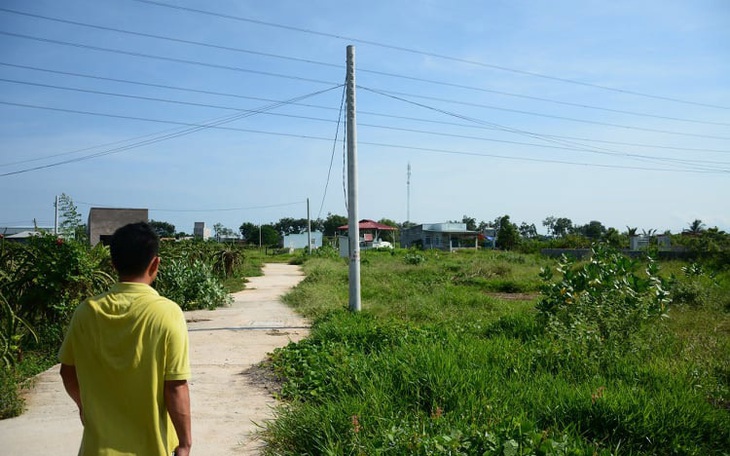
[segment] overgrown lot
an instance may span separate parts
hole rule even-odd
[[[577,264],[509,253],[364,252],[362,264],[362,313],[347,312],[347,262],[335,257],[310,258],[304,266],[308,277],[285,299],[316,322],[309,339],[276,351],[270,363],[282,380],[281,397],[287,401],[265,432],[269,454],[404,454],[525,455],[664,454],[723,455],[730,449],[730,315],[730,274],[694,264],[631,261],[609,250],[599,249],[590,261]]]

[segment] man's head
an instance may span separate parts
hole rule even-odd
[[[112,262],[120,277],[121,278],[137,278],[145,275],[153,262],[156,262],[159,251],[159,238],[153,229],[145,222],[127,224],[116,230],[111,240],[110,246]],[[156,263],[153,273],[156,275]]]

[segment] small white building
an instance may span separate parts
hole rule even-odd
[[[288,249],[292,250],[299,249],[306,249],[309,236],[307,233],[301,233],[299,234],[291,234],[283,236],[282,247]],[[313,231],[311,234],[311,248],[312,250],[320,248],[322,246],[323,238],[323,233],[318,231]]]

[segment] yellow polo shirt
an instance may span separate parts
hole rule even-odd
[[[64,364],[75,366],[79,382],[85,423],[80,456],[112,456],[131,455],[168,456],[177,445],[177,436],[166,409],[164,399],[164,380],[189,380],[188,335],[184,314],[177,304],[161,296],[149,285],[138,283],[117,283],[108,292],[82,302],[76,309],[59,353],[59,360]]]

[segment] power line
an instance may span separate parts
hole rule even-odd
[[[36,71],[109,81],[127,84],[145,86],[180,91],[246,99],[267,102],[279,102],[274,99],[222,92],[203,90],[121,79],[71,72],[14,64],[0,61],[0,65]],[[703,152],[730,153],[730,150],[725,150],[705,148],[693,148],[651,144],[634,143],[587,138],[546,134],[541,135],[559,139],[575,140],[629,146],[656,148],[682,151]],[[436,124],[481,129],[495,129],[494,127],[433,120],[414,117],[394,115],[369,111],[360,111],[359,114]],[[461,101],[400,92],[382,91],[385,93],[408,96],[470,106],[492,109],[492,107],[475,103]],[[338,108],[304,103],[291,103],[292,105],[329,110],[335,110]],[[204,105],[211,107],[221,107],[212,105]]]
[[[479,124],[489,125],[504,131],[534,138],[549,142],[561,144],[576,145],[583,147],[588,147],[598,151],[605,151],[609,152],[613,155],[617,154],[626,156],[634,159],[643,160],[643,158],[630,157],[626,154],[619,153],[610,149],[607,149],[594,146],[587,146],[583,144],[575,143],[568,141],[557,140],[550,138],[528,131],[504,126],[491,122],[487,122],[437,108],[405,99],[366,87],[360,86],[361,89],[392,98],[396,100],[440,113],[446,115],[458,118]],[[707,170],[701,168],[697,170]]]
[[[321,215],[325,201],[327,193],[334,161],[335,153],[338,141],[338,137],[340,129],[340,125],[342,120],[343,114],[343,110],[345,102],[346,87],[347,86],[343,85],[341,100],[337,122],[336,130],[333,144],[331,157],[327,175],[327,178],[320,207],[318,212],[317,219],[319,219]]]
[[[225,128],[220,125],[257,114],[261,112],[285,105],[289,102],[294,102],[327,92],[339,87],[339,85],[331,88],[315,92],[261,108],[258,112],[240,113],[211,121],[203,124],[185,124],[187,123],[138,118],[134,118],[130,116],[109,115],[84,111],[66,110],[68,109],[46,107],[1,101],[0,104],[12,105],[22,107],[27,107],[39,109],[48,109],[56,111],[67,112],[90,115],[101,115],[107,117],[124,118],[136,120],[141,120],[164,123],[171,123],[190,127],[177,132],[162,135],[162,136],[115,148],[93,154],[53,163],[0,174],[0,177],[15,175],[37,170],[44,169],[107,155],[131,149],[190,134],[204,129],[213,128]]]
[[[209,125],[132,116],[124,116],[94,112],[16,103],[0,101],[0,104],[38,109],[42,109],[80,114],[150,122],[180,125],[197,129],[209,128],[240,132],[281,136],[324,141],[331,141],[331,138],[259,130],[228,127],[217,125]],[[140,143],[124,146],[107,151],[51,164],[0,174],[0,177],[38,170],[106,155],[158,142],[157,138]],[[486,138],[468,138],[481,140],[547,148],[581,151],[593,153],[601,153],[600,151],[592,150],[586,146],[580,147],[576,146],[568,147],[555,146],[527,143]],[[611,153],[602,152],[603,154],[625,156],[629,158],[641,158],[646,160],[684,162],[679,160],[615,152]],[[365,126],[398,130],[396,127],[379,126],[368,124],[360,124]],[[183,135],[179,133],[172,133],[163,139],[170,139]],[[328,119],[308,118],[312,120],[323,120],[329,122],[334,122]],[[371,143],[375,145],[383,145],[380,143]],[[629,168],[633,169],[647,169],[645,168]],[[424,133],[431,133],[424,131],[417,131]],[[540,137],[530,133],[531,136]],[[446,136],[452,136],[449,134],[442,134]],[[253,112],[248,115],[258,114]]]
[[[573,162],[569,161],[531,158],[509,156],[443,149],[411,146],[399,144],[392,144],[373,142],[359,141],[359,144],[391,148],[396,148],[456,155],[465,155],[513,160],[582,166],[664,172],[678,172],[726,174],[730,171],[714,169],[705,171],[693,169],[676,170],[674,169],[641,167]],[[137,144],[99,153],[94,155],[38,167],[8,173],[0,174],[0,177],[28,172],[74,162],[118,152],[158,141],[150,141],[143,144]],[[196,131],[203,128],[212,128],[280,136],[327,141],[331,141],[331,138],[256,130],[240,129],[227,127],[199,125]],[[0,101],[0,104],[7,104],[44,109],[59,109],[27,105],[23,105]],[[171,121],[150,120],[154,122],[170,123],[186,125],[197,125]],[[83,114],[95,114],[87,112],[77,112]],[[165,136],[162,140],[171,138]],[[138,117],[136,120],[145,120]],[[181,133],[173,137],[181,136]],[[62,111],[71,111],[60,109]]]
[[[311,29],[291,26],[227,14],[169,4],[151,0],[133,0],[138,2],[153,5],[221,18],[239,21],[297,32],[349,41],[419,55],[427,56],[487,68],[559,82],[572,84],[624,94],[679,103],[726,110],[730,110],[730,107],[670,97],[623,89],[566,78],[558,77],[541,73],[522,70],[494,64],[456,57],[384,43],[336,34],[316,31]]]
[[[2,82],[48,88],[94,94],[150,101],[161,102],[200,107],[240,111],[250,112],[242,108],[185,101],[126,94],[88,89],[61,86],[50,84],[39,83],[2,78],[0,78],[0,82]],[[728,140],[730,138],[675,131],[652,129],[585,120],[537,113],[526,111],[521,111],[483,105],[477,105],[484,108],[516,112],[522,114],[553,118],[612,127],[629,129],[674,135]],[[461,103],[456,101],[436,98],[437,100],[455,103]],[[382,91],[369,90],[383,94],[389,94],[394,92]],[[410,95],[422,98],[435,98],[415,95]],[[288,116],[290,117],[307,118],[300,116]],[[468,103],[471,106],[476,104]],[[399,99],[397,96],[392,98]]]
[[[692,123],[722,126],[730,126],[728,123],[682,118],[609,108],[585,104],[527,95],[430,79],[411,76],[389,72],[359,68],[359,72],[428,83],[438,85],[495,94],[575,107],[629,115]],[[94,29],[179,43],[260,56],[304,63],[329,67],[342,68],[341,65],[325,62],[246,49],[202,42],[117,28],[41,15],[4,8],[0,8],[0,12],[3,12]]]
[[[225,212],[260,209],[265,209],[298,205],[305,203],[307,201],[295,201],[295,202],[275,204],[262,206],[239,207],[231,208],[201,209],[176,209],[154,208],[147,208],[151,211],[164,212],[193,212],[197,213],[212,212]],[[100,205],[92,203],[77,201],[77,204],[93,207],[98,207],[102,208],[109,207],[119,207],[115,206]]]
[[[269,53],[234,47],[220,45],[178,38],[128,30],[76,21],[19,11],[0,7],[0,11],[40,19],[100,30],[110,31],[117,33],[156,39],[185,44],[193,45],[215,49],[255,55],[317,65],[339,68],[343,68],[342,65],[300,58]]]
[[[568,121],[626,129],[656,133],[712,139],[730,140],[730,137],[716,136],[667,130],[655,129],[603,122],[568,117],[514,109],[456,100],[394,91],[385,90],[367,89],[395,99],[399,99],[397,95],[443,102],[474,107],[496,110],[520,114]]]
[[[241,72],[281,78],[321,84],[333,85],[334,83],[322,80],[282,74],[226,65],[215,64],[185,59],[175,58],[122,50],[89,45],[45,38],[22,34],[4,31],[0,31],[0,34],[13,37],[54,44],[79,48],[103,52],[108,52],[117,54],[172,62]]]

